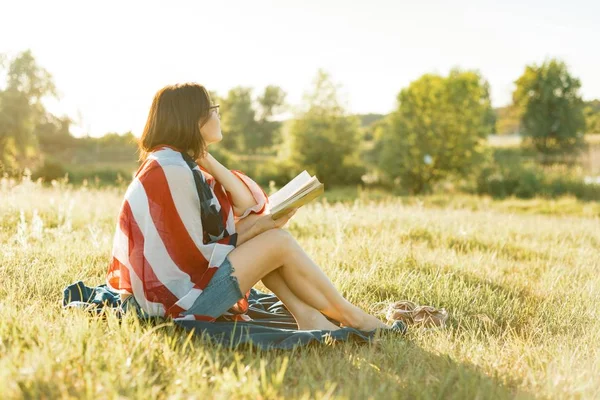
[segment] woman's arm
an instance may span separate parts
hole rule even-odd
[[[260,234],[265,231],[258,229],[260,228],[256,225],[252,225],[247,229],[241,232],[236,233],[238,234],[236,243],[236,247],[238,247],[242,244],[248,241],[256,236]]]
[[[242,234],[251,228],[257,221],[261,216],[261,214],[256,214],[252,213],[241,219],[237,220],[235,224],[235,228],[236,232],[240,235]]]
[[[282,228],[296,212],[297,208],[291,210],[289,213],[282,216],[276,220],[273,220],[270,214],[252,214],[240,220],[236,225],[236,231],[238,234],[236,246],[237,247],[256,236],[271,229]]]
[[[209,153],[208,152],[206,157],[196,160],[200,166],[207,170],[224,188],[230,194],[233,205],[234,215],[240,215],[247,209],[257,204],[251,192],[245,184],[232,173],[229,169],[224,166]]]

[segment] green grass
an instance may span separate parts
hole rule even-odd
[[[429,208],[456,209],[467,209],[473,211],[484,211],[508,213],[531,214],[539,214],[559,216],[600,217],[600,201],[582,201],[572,196],[564,196],[553,199],[544,198],[526,199],[512,198],[497,200],[489,196],[477,196],[454,192],[445,194],[441,193],[422,196],[395,196],[391,193],[383,189],[363,189],[359,186],[327,190],[324,197],[331,203],[340,203],[351,204],[358,200],[364,203],[376,202],[381,203],[399,203],[406,206],[413,206]]]
[[[372,346],[349,343],[302,348],[287,352],[220,348],[205,338],[190,337],[169,322],[154,327],[128,317],[120,323],[112,314],[106,320],[93,318],[79,311],[64,312],[60,306],[63,287],[79,279],[91,285],[103,283],[117,214],[124,188],[44,187],[27,181],[14,186],[5,180],[0,183],[0,383],[2,398],[252,398],[571,398],[600,397],[600,223],[597,203],[582,203],[573,199],[493,201],[474,197],[395,198],[371,192],[359,192],[351,202],[339,193],[299,210],[288,228],[349,300],[382,317],[386,303],[404,298],[450,310],[449,328],[436,331],[412,330],[405,338],[389,337]]]

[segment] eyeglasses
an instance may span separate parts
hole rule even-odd
[[[215,105],[209,107],[209,110],[213,110],[213,108],[216,112],[217,117],[220,119],[220,108],[219,110],[220,105],[219,104],[215,104]]]

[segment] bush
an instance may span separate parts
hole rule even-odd
[[[272,155],[237,155],[219,147],[215,146],[210,148],[210,153],[224,165],[233,170],[240,170],[254,180],[264,188],[268,187],[272,180],[276,185],[280,187],[288,182],[300,172],[295,169],[289,160],[280,159]]]
[[[516,181],[517,184],[514,190],[515,196],[519,198],[533,198],[540,191],[541,187],[541,180],[537,173],[533,171],[529,170],[525,170]]]
[[[86,181],[97,186],[120,185],[125,185],[129,184],[136,169],[136,163],[131,163],[121,164],[115,163],[111,165],[100,164],[100,165],[91,164],[87,165],[71,165],[66,167],[69,181],[74,184],[82,184]]]
[[[55,160],[46,159],[43,164],[34,171],[32,175],[32,179],[36,180],[40,178],[45,182],[50,182],[53,180],[57,180],[65,177],[67,171],[63,165],[59,162]]]
[[[477,178],[477,193],[482,194],[487,194],[495,198],[503,198],[509,196],[526,199],[539,196],[551,198],[566,195],[571,195],[583,200],[600,200],[600,185],[585,183],[581,171],[576,169],[569,169],[563,166],[557,166],[550,168],[544,168],[532,162],[502,164],[496,163],[483,169]]]
[[[256,165],[255,174],[251,177],[264,187],[268,187],[272,180],[277,187],[281,187],[287,183],[297,175],[300,171],[295,171],[292,165],[289,161],[281,160],[275,160],[271,161],[264,161]]]
[[[504,198],[508,195],[506,187],[505,182],[502,175],[498,173],[495,173],[483,179],[483,185],[479,189],[480,194],[490,194],[493,198]]]

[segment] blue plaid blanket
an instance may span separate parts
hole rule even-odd
[[[215,322],[193,321],[172,321],[186,330],[194,330],[194,334],[200,335],[204,333],[217,342],[229,347],[248,344],[261,349],[290,349],[296,346],[304,346],[315,343],[323,343],[327,340],[342,341],[371,342],[376,331],[366,332],[347,327],[335,331],[307,330],[298,330],[294,318],[281,301],[274,295],[261,292],[252,288],[249,298],[249,308],[247,315],[251,317],[253,321],[243,322],[231,322],[220,318]],[[112,291],[105,285],[93,287],[85,286],[81,280],[64,289],[63,307],[68,308],[81,308],[96,314],[101,313],[107,308],[113,309],[120,316],[124,313],[134,312],[141,318],[156,321],[165,321],[159,317],[148,317],[133,299],[133,295],[122,303],[117,292]]]

